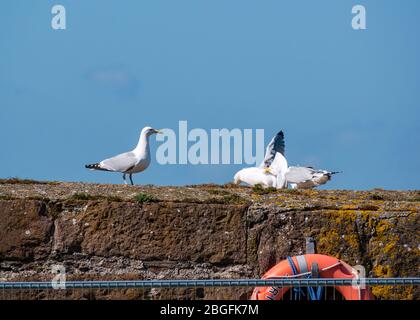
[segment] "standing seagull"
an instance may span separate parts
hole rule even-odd
[[[144,171],[150,165],[150,155],[149,138],[152,134],[161,133],[160,131],[149,127],[144,127],[141,132],[137,147],[131,151],[117,155],[117,156],[104,160],[98,163],[85,165],[86,168],[93,170],[99,170],[123,173],[123,179],[126,185],[127,183],[126,178],[126,174],[129,174],[131,185],[133,185],[132,174]]]

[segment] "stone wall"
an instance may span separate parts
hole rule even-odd
[[[2,281],[33,280],[51,280],[51,265],[61,264],[65,266],[68,280],[97,279],[165,279],[252,278],[259,277],[277,262],[291,256],[305,253],[305,237],[311,236],[315,239],[318,252],[339,258],[352,265],[364,265],[369,277],[396,277],[419,276],[419,225],[420,191],[405,192],[377,190],[367,191],[262,190],[242,187],[209,185],[177,187],[134,186],[0,180],[0,277]],[[246,299],[251,291],[245,288],[218,289],[194,289],[110,290],[54,292],[24,292],[25,298],[121,298],[125,299],[152,298],[205,298]],[[377,298],[420,299],[418,289],[411,287],[373,287],[373,292]]]

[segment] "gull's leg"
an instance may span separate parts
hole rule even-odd
[[[123,175],[124,184],[125,183],[127,186],[126,176],[125,172]]]
[[[132,174],[129,174],[129,178],[132,186],[133,185],[134,185],[132,178]]]

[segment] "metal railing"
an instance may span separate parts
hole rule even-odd
[[[280,290],[284,288],[290,289],[280,299],[285,300],[296,300],[296,290],[305,293],[297,299],[309,299],[309,287],[322,287],[322,300],[339,300],[344,299],[336,288],[340,286],[354,286],[367,285],[378,299],[389,299],[393,300],[406,299],[420,299],[420,278],[413,277],[411,278],[362,278],[358,279],[300,278],[243,279],[207,279],[185,280],[128,280],[106,281],[68,281],[55,283],[51,281],[33,282],[0,282],[0,300],[21,299],[41,300],[50,299],[113,299],[164,300],[196,300],[221,299],[246,300],[250,298],[251,294],[256,287],[274,287]]]
[[[399,285],[420,285],[420,278],[411,277],[413,278],[361,278],[357,280],[351,279],[321,278],[299,279],[286,279],[282,278],[274,279],[218,279],[196,280],[143,280],[111,281],[67,281],[63,283],[63,289],[104,289],[139,288],[178,288],[182,287],[186,288],[207,287],[265,287],[269,286],[288,287],[328,286],[347,286],[358,285],[362,283],[369,286],[374,285],[390,286]],[[15,289],[53,289],[57,287],[52,281],[45,281],[43,282],[0,282],[0,290]]]

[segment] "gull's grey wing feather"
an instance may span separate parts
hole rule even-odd
[[[118,155],[114,157],[101,161],[100,164],[101,167],[110,171],[121,172],[125,172],[129,170],[135,166],[137,162],[137,158],[133,152],[127,152]]]
[[[309,180],[312,180],[315,170],[311,168],[307,167],[289,167],[286,173],[286,180],[290,183],[302,183]]]
[[[276,155],[276,153],[281,153],[284,157],[285,146],[284,135],[283,131],[281,131],[275,135],[267,146],[264,161],[261,163],[260,167],[270,167]]]

